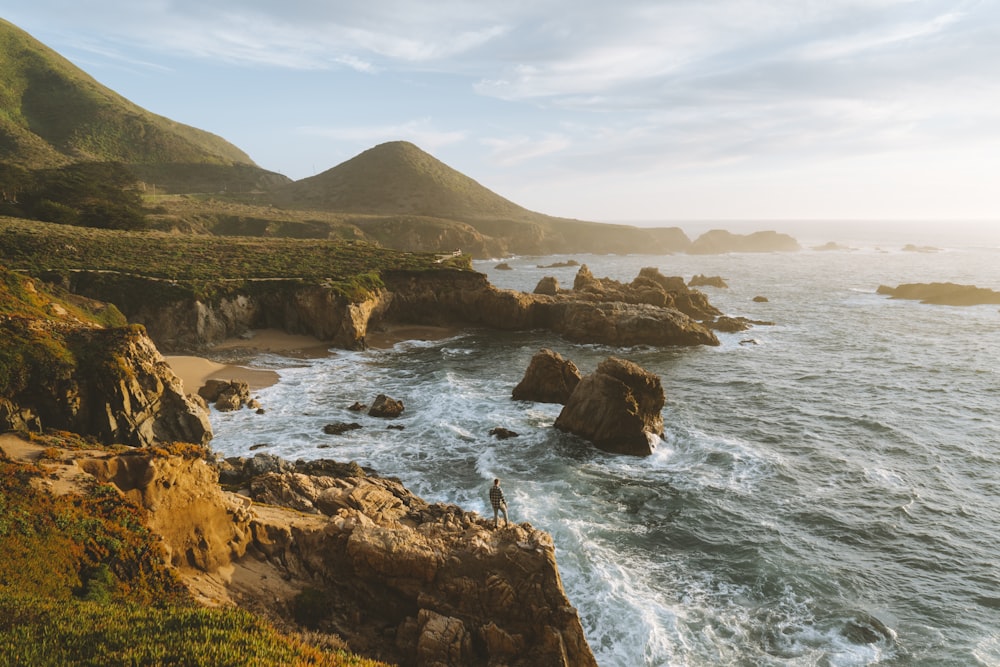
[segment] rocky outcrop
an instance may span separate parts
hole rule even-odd
[[[970,285],[964,285],[947,282],[943,283],[931,283],[902,284],[895,288],[883,285],[878,287],[877,294],[887,295],[895,299],[905,299],[918,300],[925,304],[963,306],[991,304],[1000,304],[1000,292]]]
[[[567,600],[560,580],[551,536],[524,523],[495,532],[491,521],[452,505],[430,504],[408,491],[399,481],[380,477],[356,465],[329,461],[289,462],[261,453],[250,459],[229,459],[221,464],[227,483],[243,488],[255,503],[250,528],[252,539],[244,559],[261,559],[274,566],[285,579],[323,599],[309,620],[313,629],[340,634],[355,651],[405,666],[446,664],[469,665],[596,665],[576,613]],[[277,614],[291,605],[288,600],[268,605]]]
[[[599,343],[617,346],[650,345],[657,346],[719,344],[713,333],[681,309],[707,316],[718,313],[698,291],[688,289],[680,277],[676,294],[668,294],[661,283],[675,286],[672,280],[659,275],[655,269],[645,270],[635,282],[640,288],[633,289],[607,279],[595,280],[587,267],[582,265],[575,281],[585,286],[579,289],[559,290],[556,295],[534,294],[499,289],[490,284],[484,275],[467,272],[435,272],[434,277],[410,272],[390,272],[383,277],[391,297],[383,313],[388,320],[438,325],[461,323],[507,330],[546,329],[575,342]]]
[[[34,328],[45,331],[46,343],[35,333],[38,343],[65,350],[76,362],[48,368],[49,377],[35,377],[3,398],[0,408],[0,430],[32,429],[61,429],[93,437],[101,442],[143,447],[159,442],[181,441],[204,444],[212,438],[211,427],[204,409],[184,393],[182,385],[141,327],[134,326],[110,329],[88,326],[75,326],[10,318],[0,327],[11,340],[23,339],[24,333]]]
[[[384,394],[378,394],[368,411],[369,416],[385,418],[394,418],[399,416],[404,410],[404,405],[402,401],[390,397]]]
[[[208,403],[212,405],[218,410],[224,412],[239,410],[245,407],[256,410],[260,408],[259,402],[250,396],[249,383],[239,380],[231,380],[209,379],[198,391],[198,395]]]
[[[595,372],[583,377],[555,421],[555,428],[573,433],[590,441],[603,450],[615,453],[645,456],[652,453],[663,431],[662,409],[665,403],[663,388],[658,377],[629,361],[610,356],[599,365]]]
[[[594,658],[585,640],[579,618],[564,596],[550,536],[525,524],[495,531],[478,515],[450,505],[430,505],[407,491],[398,481],[373,477],[296,477],[296,473],[272,474],[252,486],[254,498],[301,509],[305,504],[294,499],[297,492],[313,496],[312,507],[330,518],[311,529],[288,530],[281,522],[259,516],[252,525],[259,555],[305,577],[324,594],[327,604],[316,627],[343,635],[354,650],[402,665],[595,665]]]
[[[723,230],[711,230],[696,238],[687,250],[688,254],[754,253],[761,252],[792,252],[801,250],[799,243],[791,236],[773,231],[760,231],[745,235],[736,234]]]
[[[124,497],[149,511],[148,527],[161,537],[168,561],[177,567],[212,572],[230,566],[233,560],[243,556],[251,540],[250,524],[252,519],[250,498],[223,492],[218,485],[218,471],[199,456],[165,456],[157,452],[138,450],[124,455],[84,459],[78,462],[80,469],[94,476],[99,482],[114,484]]]
[[[565,404],[571,394],[581,380],[581,374],[573,362],[565,359],[558,353],[544,347],[533,356],[522,380],[516,385],[512,392],[512,399],[551,403]]]
[[[728,285],[724,279],[720,276],[706,276],[702,274],[697,274],[688,281],[688,287],[699,287],[706,286],[724,289],[728,288]]]

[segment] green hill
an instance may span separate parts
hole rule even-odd
[[[376,146],[343,163],[315,176],[296,181],[274,192],[275,201],[293,207],[356,213],[429,216],[459,219],[500,218],[515,220],[537,220],[545,217],[521,207],[492,192],[471,178],[453,169],[409,142],[395,141]]]
[[[139,178],[156,183],[162,189],[187,190],[218,190],[227,186],[248,188],[285,181],[284,177],[261,169],[242,151],[218,136],[171,120],[145,110],[102,85],[64,58],[12,24],[0,19],[0,161],[32,169],[89,161],[125,163]]]
[[[686,249],[690,241],[679,228],[648,229],[554,217],[528,210],[502,197],[408,142],[398,141],[378,145],[341,164],[322,173],[278,188],[271,193],[271,202],[281,207],[378,216],[369,222],[351,221],[371,236],[399,237],[399,217],[407,216],[406,226],[411,235],[425,228],[428,241],[459,236],[471,227],[481,238],[476,245],[522,254],[569,252],[678,252]],[[392,234],[379,234],[385,227],[396,228]],[[455,234],[445,234],[442,230],[452,228]]]
[[[558,218],[530,211],[495,193],[408,142],[384,143],[320,174],[295,182],[255,165],[246,153],[216,135],[152,114],[105,87],[77,67],[12,24],[0,19],[0,176],[5,166],[35,170],[89,162],[121,163],[156,195],[184,193],[210,194],[214,198],[184,201],[153,199],[156,228],[178,232],[355,239],[405,251],[449,252],[458,248],[476,257],[516,254],[585,253],[665,253],[686,251],[691,242],[679,227],[650,229]],[[231,213],[233,205],[245,207],[236,216]]]

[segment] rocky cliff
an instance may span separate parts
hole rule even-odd
[[[168,352],[197,350],[254,328],[277,328],[293,334],[308,334],[344,349],[363,349],[368,331],[389,323],[478,326],[507,330],[546,329],[571,341],[625,346],[718,345],[715,335],[698,320],[718,313],[701,292],[688,288],[679,277],[675,281],[647,268],[630,286],[593,278],[584,265],[577,282],[589,275],[589,282],[580,288],[533,294],[496,288],[484,274],[459,269],[383,271],[381,278],[384,286],[361,299],[349,299],[330,287],[289,280],[263,280],[238,286],[216,285],[210,296],[200,298],[158,280],[75,271],[66,287],[93,299],[107,299],[123,311],[130,321],[143,323],[159,347]]]
[[[220,462],[227,481],[241,487],[241,493],[223,492],[217,483],[218,469],[200,457],[143,451],[124,455],[78,455],[75,465],[101,482],[112,483],[129,499],[149,511],[148,526],[160,535],[171,562],[182,571],[196,593],[213,579],[221,584],[214,594],[263,611],[283,625],[341,636],[354,651],[404,666],[459,665],[547,665],[573,667],[595,665],[577,613],[564,595],[551,536],[524,523],[495,531],[484,518],[451,505],[429,504],[408,491],[398,481],[374,476],[355,465],[324,461],[289,463],[268,455]]]
[[[25,430],[60,429],[92,436],[107,444],[116,443],[142,447],[163,441],[208,442],[212,434],[206,411],[183,393],[183,387],[140,325],[106,327],[89,318],[76,301],[59,298],[28,278],[0,270],[0,337],[0,430]]]

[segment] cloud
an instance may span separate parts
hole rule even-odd
[[[433,127],[430,119],[416,119],[404,123],[366,126],[338,126],[334,127],[318,126],[303,126],[298,128],[298,133],[305,135],[367,146],[389,141],[404,140],[410,141],[426,150],[432,151],[464,141],[468,135],[467,131],[457,130],[440,130]]]
[[[502,138],[483,138],[481,143],[491,149],[491,158],[495,163],[505,167],[514,166],[530,160],[534,160],[540,157],[560,153],[572,145],[571,139],[564,135],[552,134],[536,139],[523,136]]]

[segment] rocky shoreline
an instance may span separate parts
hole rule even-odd
[[[391,342],[393,327],[439,327],[438,332],[462,326],[547,330],[570,339],[614,344],[694,345],[719,343],[708,327],[721,315],[700,292],[647,268],[629,285],[595,277],[582,265],[571,290],[552,284],[530,294],[494,288],[483,275],[467,271],[393,272],[383,277],[386,288],[362,303],[348,303],[315,285],[229,296],[212,304],[180,300],[155,313],[143,307],[130,314],[147,325],[105,329],[72,316],[31,279],[16,277],[43,307],[64,317],[4,320],[12,333],[42,328],[88,365],[69,368],[52,385],[28,384],[0,401],[0,430],[30,434],[60,428],[93,438],[106,446],[129,445],[136,450],[59,451],[53,476],[113,485],[124,499],[147,511],[147,527],[161,538],[164,554],[197,598],[207,604],[234,604],[255,610],[286,627],[342,637],[355,652],[402,665],[482,664],[579,666],[595,664],[577,613],[563,591],[551,536],[524,523],[495,530],[485,518],[452,505],[428,504],[399,483],[352,463],[284,461],[262,453],[250,459],[217,460],[205,447],[212,435],[206,405],[178,379],[157,348],[189,344],[196,350],[263,323],[326,346],[364,347],[371,333]],[[637,423],[635,435],[643,441],[663,423]],[[13,448],[38,462],[30,443]],[[195,443],[178,455],[171,442]],[[244,353],[255,346],[251,337],[244,335]],[[4,436],[4,452],[10,457],[11,436]],[[561,428],[579,431],[569,420]],[[601,434],[583,434],[599,443]]]

